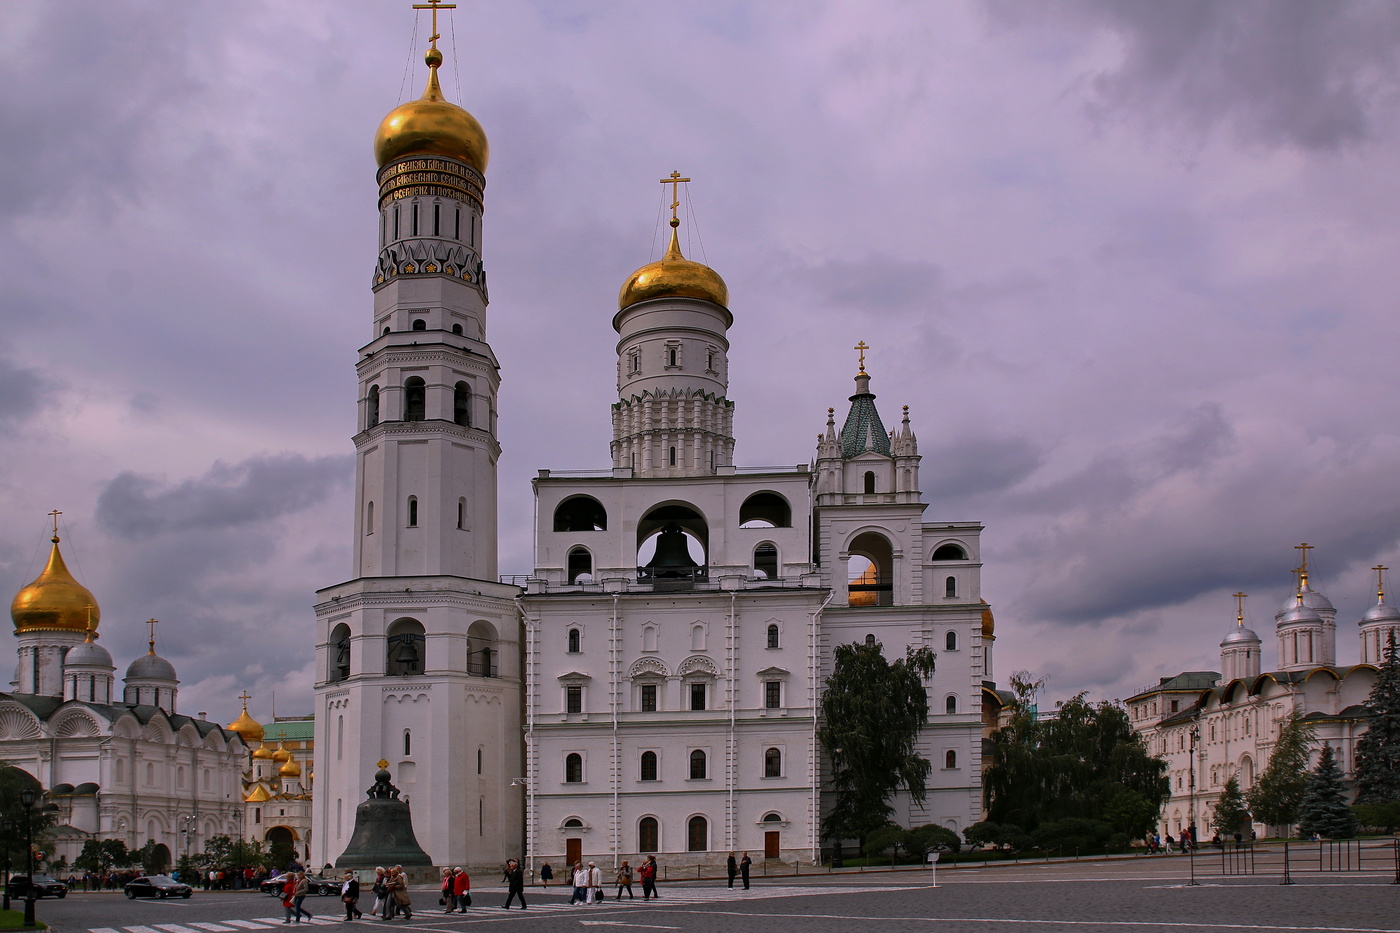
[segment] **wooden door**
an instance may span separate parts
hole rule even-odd
[[[566,870],[572,872],[574,864],[582,860],[581,847],[581,838],[566,838]]]
[[[766,831],[764,835],[764,857],[768,859],[775,859],[780,857],[780,832],[776,831]]]

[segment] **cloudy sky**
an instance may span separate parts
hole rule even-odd
[[[920,441],[928,519],[984,521],[984,592],[996,609],[998,677],[1024,667],[1049,677],[1051,694],[1123,697],[1165,673],[1215,667],[1239,589],[1272,663],[1271,616],[1287,595],[1297,542],[1314,543],[1315,580],[1339,607],[1339,660],[1357,661],[1355,622],[1372,598],[1372,564],[1400,565],[1400,402],[1396,316],[1400,261],[1400,7],[1390,2],[1055,2],[517,2],[465,0],[444,28],[445,90],[480,118],[490,137],[485,246],[492,287],[488,337],[502,362],[501,571],[529,572],[533,471],[607,466],[617,287],[658,251],[659,178],[676,168],[691,177],[687,250],[726,277],[735,319],[731,372],[740,465],[807,463],[829,406],[844,407],[861,339],[887,423],[908,403]],[[103,605],[102,638],[122,665],[143,648],[145,618],[161,618],[160,649],[181,671],[181,709],[229,720],[245,687],[259,717],[311,710],[312,593],[349,576],[356,348],[369,340],[376,219],[372,134],[384,112],[421,91],[427,21],[389,0],[211,3],[11,2],[0,5],[0,583],[11,595],[43,566],[49,509],[61,509],[68,563]]]

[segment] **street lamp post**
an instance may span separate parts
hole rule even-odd
[[[25,892],[24,925],[28,927],[35,927],[35,894],[33,855],[33,809],[38,795],[32,787],[27,787],[20,792],[20,799],[25,815],[26,837],[26,856],[28,879],[28,885]]]
[[[183,835],[185,852],[185,859],[187,866],[189,861],[192,836],[194,832],[194,825],[197,820],[197,815],[185,815],[180,817],[181,831]]]
[[[0,830],[5,840],[3,847],[4,863],[4,884],[3,895],[0,895],[0,909],[7,910],[11,909],[10,901],[9,886],[11,863],[11,844],[19,827],[14,819],[6,819],[0,822]]]
[[[1189,762],[1190,774],[1190,802],[1188,812],[1190,844],[1190,851],[1188,855],[1190,870],[1189,886],[1194,886],[1198,884],[1194,875],[1194,859],[1197,845],[1196,798],[1196,751],[1200,735],[1199,723],[1192,726],[1189,732],[1190,742]]]

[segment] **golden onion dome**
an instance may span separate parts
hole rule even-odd
[[[254,750],[251,757],[257,760],[269,760],[274,758],[273,752],[265,747],[259,747]]]
[[[273,759],[279,762],[285,762],[290,761],[292,757],[291,752],[280,746],[273,754]]]
[[[442,52],[431,47],[424,56],[430,72],[425,92],[421,98],[398,106],[382,120],[376,133],[374,147],[377,164],[381,167],[406,156],[437,155],[459,159],[484,174],[489,156],[488,142],[482,126],[468,111],[446,100],[442,93],[437,71],[442,61]]]
[[[251,745],[261,742],[264,736],[264,727],[249,716],[245,700],[243,709],[239,717],[227,726],[227,729],[240,735],[246,744]]]
[[[619,293],[619,309],[624,309],[638,302],[659,297],[687,297],[707,300],[726,308],[729,300],[727,286],[719,274],[706,265],[685,259],[680,250],[677,231],[680,222],[674,216],[671,220],[672,231],[669,247],[662,259],[639,268],[626,280]]]
[[[37,578],[18,592],[12,602],[11,613],[16,635],[28,632],[51,631],[66,631],[78,633],[95,632],[100,616],[100,610],[92,593],[76,581],[65,565],[59,547],[59,538],[56,533],[51,539],[53,544],[47,565]]]
[[[301,767],[295,760],[289,759],[279,769],[279,774],[284,777],[300,777],[302,773]]]
[[[985,600],[980,600],[981,604],[985,607],[981,616],[981,632],[983,637],[995,639],[995,620],[991,609]]]

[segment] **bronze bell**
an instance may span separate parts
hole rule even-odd
[[[657,540],[655,553],[651,561],[646,565],[656,578],[689,576],[691,570],[697,566],[689,552],[687,539],[679,524],[669,523],[663,527]]]
[[[405,640],[402,644],[396,656],[396,660],[399,664],[411,667],[416,665],[418,661],[418,655],[415,646],[411,640]]]

